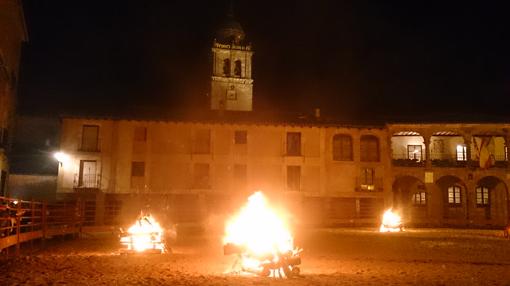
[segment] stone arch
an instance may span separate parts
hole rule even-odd
[[[427,205],[428,205],[429,194],[423,181],[413,176],[405,175],[396,178],[392,185],[393,195],[393,206],[397,211],[401,213],[404,223],[408,225],[411,224],[422,224],[427,223],[428,217]],[[423,201],[420,199],[423,195]]]
[[[231,65],[230,58],[229,60],[228,58],[223,60],[223,74],[226,76],[230,76],[231,74]]]
[[[445,175],[438,179],[436,183],[441,193],[441,200],[442,218],[448,220],[445,222],[449,223],[458,224],[465,223],[465,219],[467,218],[468,190],[467,186],[463,180],[455,176],[451,175]],[[450,187],[460,187],[460,194],[461,202],[459,205],[449,202],[448,192]]]
[[[473,191],[473,202],[471,205],[473,209],[471,213],[471,218],[478,223],[483,222],[486,224],[501,226],[506,226],[509,222],[509,198],[508,187],[504,181],[504,180],[495,176],[486,176],[477,181],[475,188]],[[489,189],[489,205],[485,206],[479,203],[477,195],[477,189],[480,187],[485,187]]]
[[[242,75],[242,64],[241,59],[240,61],[239,59],[234,62],[234,75],[237,77],[241,77]]]

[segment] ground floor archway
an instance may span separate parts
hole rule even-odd
[[[401,214],[403,221],[405,225],[420,225],[428,223],[429,214],[428,205],[429,195],[423,182],[414,176],[402,176],[396,178],[392,186],[393,194],[393,208]]]

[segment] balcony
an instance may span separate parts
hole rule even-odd
[[[460,168],[468,166],[468,162],[464,155],[460,156],[460,154],[450,153],[446,153],[432,152],[431,154],[431,158],[432,166],[435,167],[449,167]]]
[[[459,154],[437,153],[431,153],[432,162],[432,166],[435,167],[458,167],[456,168],[469,167],[474,169],[481,168],[479,160],[466,160],[466,158],[461,156],[459,159]],[[507,168],[508,162],[504,155],[499,156],[497,155],[492,157],[484,168]]]
[[[422,156],[415,156],[418,158],[410,158],[408,154],[393,154],[392,158],[392,162],[394,166],[407,167],[424,167],[425,165],[425,161],[420,157]]]
[[[95,189],[97,190],[101,188],[101,175],[99,174],[75,174],[74,176],[73,187],[75,190],[78,189]]]
[[[359,192],[382,192],[384,188],[383,187],[383,179],[381,178],[374,178],[370,179],[362,177],[357,177],[356,180],[356,191]]]

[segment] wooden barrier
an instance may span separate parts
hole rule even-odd
[[[14,246],[16,250],[16,254],[19,254],[21,244],[27,242],[39,239],[43,240],[55,236],[73,234],[80,234],[84,219],[83,204],[78,200],[74,202],[60,202],[53,204],[49,204],[41,202],[19,200],[14,198],[0,197],[0,251]]]

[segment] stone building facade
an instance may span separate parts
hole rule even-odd
[[[510,215],[508,187],[510,176],[508,161],[509,124],[424,124],[384,124],[377,126],[358,126],[326,121],[317,113],[315,118],[285,120],[253,119],[252,105],[251,48],[244,41],[244,33],[238,23],[230,17],[213,42],[213,62],[211,92],[211,117],[207,119],[138,119],[130,118],[62,117],[60,149],[69,156],[60,163],[56,194],[99,194],[121,197],[156,198],[156,203],[182,221],[198,221],[213,214],[227,211],[256,190],[261,190],[283,205],[303,224],[338,225],[377,224],[385,208],[392,207],[402,213],[406,225],[500,227],[508,224]],[[244,114],[241,119],[231,115],[236,112]]]
[[[21,1],[17,0],[5,0],[0,2],[0,197],[6,193],[7,178],[9,170],[8,155],[10,150],[12,130],[14,123],[14,115],[16,96],[17,83],[19,68],[20,56],[22,43],[28,39],[26,30]]]
[[[225,210],[255,190],[262,190],[288,207],[301,223],[334,225],[338,224],[351,225],[376,223],[385,208],[393,207],[401,212],[407,225],[499,227],[507,224],[509,217],[508,185],[510,181],[506,143],[509,124],[392,124],[381,126],[350,126],[317,123],[301,124],[289,124],[122,120],[85,118],[62,118],[61,150],[70,155],[70,160],[61,164],[58,181],[58,192],[163,195],[170,196],[176,205],[183,203],[187,210],[194,209],[198,217]],[[480,159],[486,151],[490,152],[488,165]],[[481,147],[482,140],[492,142]]]
[[[214,202],[225,207],[239,199],[244,200],[247,194],[259,190],[277,198],[298,213],[308,213],[306,219],[314,222],[343,223],[371,223],[382,211],[385,200],[391,199],[391,181],[383,179],[390,176],[390,161],[388,156],[389,148],[384,127],[369,127],[329,126],[318,124],[299,125],[285,124],[192,122],[180,121],[150,121],[74,118],[63,118],[61,132],[61,150],[70,156],[69,161],[62,163],[59,171],[58,192],[96,192],[123,194],[170,194],[187,201],[194,200],[199,212],[207,213]]]

